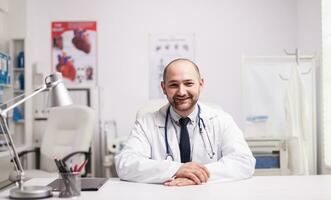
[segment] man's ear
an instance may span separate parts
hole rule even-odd
[[[203,88],[205,83],[203,78],[201,78],[199,82],[200,88]]]
[[[161,87],[163,91],[163,92],[166,96],[165,84],[164,81],[161,81]]]

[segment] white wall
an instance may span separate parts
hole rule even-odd
[[[9,0],[8,3],[8,12],[6,12],[5,17],[4,25],[5,29],[5,33],[8,38],[18,38],[25,37],[26,25],[26,1],[24,0]]]
[[[6,47],[6,43],[5,26],[5,15],[8,10],[8,1],[6,0],[0,0],[0,51],[5,52],[7,51]]]
[[[298,14],[297,13],[298,18],[297,25],[298,47],[300,49],[306,53],[312,53],[316,52],[320,56],[322,46],[321,39],[322,41],[321,18],[321,0],[298,0],[297,6]]]
[[[4,11],[1,11],[0,9],[0,51],[2,51],[2,52],[6,50],[5,47],[5,42],[4,27]]]
[[[293,0],[237,0],[233,1],[207,0],[183,0],[179,1],[143,0],[137,1],[121,0],[96,0],[92,2],[87,0],[59,0],[55,1],[47,0],[27,0],[27,29],[29,44],[30,64],[37,61],[44,64],[46,73],[50,71],[50,47],[51,21],[66,20],[96,20],[98,24],[98,58],[99,84],[102,88],[101,99],[101,119],[113,119],[117,121],[119,134],[126,136],[132,127],[136,110],[148,100],[149,48],[148,35],[156,33],[195,33],[196,41],[195,59],[201,70],[206,80],[206,86],[202,96],[203,100],[218,103],[234,116],[235,120],[241,125],[240,67],[241,55],[283,55],[283,48],[292,49],[298,46],[298,24],[297,1]]]

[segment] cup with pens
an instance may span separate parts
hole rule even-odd
[[[83,169],[87,163],[87,159],[82,163],[80,165],[76,164],[73,166],[68,167],[64,161],[60,159],[54,159],[60,175],[59,187],[58,187],[60,191],[59,196],[61,198],[68,198],[78,196],[80,196],[81,192],[81,184],[80,173]]]

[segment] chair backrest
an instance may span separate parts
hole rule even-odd
[[[155,100],[151,100],[146,104],[140,107],[137,112],[136,115],[136,119],[137,119],[143,115],[147,113],[156,111],[162,107],[164,105],[168,103],[169,102],[165,99],[159,99]]]
[[[46,171],[53,172],[58,171],[54,162],[54,158],[62,158],[70,153],[77,151],[88,151],[91,144],[92,137],[94,129],[94,125],[95,117],[94,111],[90,108],[86,106],[76,105],[70,105],[72,106],[67,106],[51,108],[47,123],[46,129],[41,142],[40,153],[40,168]]]

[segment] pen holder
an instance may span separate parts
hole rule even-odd
[[[70,172],[66,173],[60,173],[60,179],[59,184],[60,184],[58,188],[60,189],[59,197],[62,198],[68,198],[73,197],[80,196],[81,192],[81,181],[80,174],[77,172]]]

